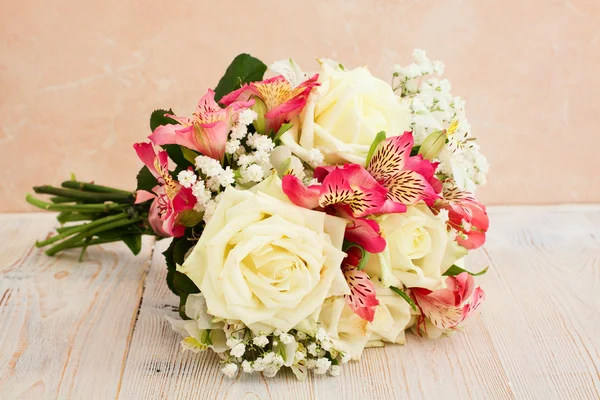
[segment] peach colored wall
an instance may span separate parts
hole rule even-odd
[[[424,48],[432,58],[443,60],[455,94],[467,99],[467,115],[492,166],[488,184],[478,195],[489,204],[585,202],[600,202],[599,156],[600,142],[600,71],[600,2],[596,0],[412,1],[373,0],[231,1],[39,0],[2,1],[0,8],[0,211],[32,210],[22,199],[33,184],[58,183],[75,171],[79,178],[133,189],[135,174],[140,165],[130,145],[149,134],[148,117],[152,109],[172,107],[176,112],[189,113],[206,87],[215,85],[230,60],[239,52],[249,52],[267,62],[292,56],[308,70],[317,56],[335,58],[349,66],[368,64],[374,73],[387,79],[393,64],[408,62],[412,48]]]

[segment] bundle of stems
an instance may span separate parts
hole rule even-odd
[[[82,259],[87,248],[92,245],[122,241],[136,254],[141,250],[141,235],[146,234],[155,235],[148,223],[149,204],[135,204],[135,193],[115,188],[77,181],[73,179],[62,183],[60,188],[48,185],[33,187],[36,194],[50,195],[49,202],[40,199],[31,194],[27,194],[26,201],[32,205],[44,210],[58,212],[57,219],[62,226],[56,229],[56,234],[44,240],[36,242],[37,247],[51,246],[44,252],[48,255],[54,255],[64,250],[76,248],[81,248],[80,260]]]

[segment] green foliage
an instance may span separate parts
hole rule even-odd
[[[359,271],[363,269],[368,261],[371,253],[367,252],[363,247],[355,243],[351,242],[347,242],[345,241],[343,245],[342,250],[347,253],[350,248],[356,248],[360,250],[361,252],[361,258],[359,264],[356,266]]]
[[[366,160],[367,167],[374,153],[378,146],[382,141],[386,139],[386,134],[384,131],[380,131],[376,136],[369,149]]]
[[[137,176],[137,186],[136,190],[141,190],[150,191],[158,184],[156,179],[149,170],[148,167],[144,166],[140,170]]]
[[[419,154],[420,148],[422,146],[417,145],[413,147],[411,151],[411,156],[415,156]]]
[[[134,234],[130,235],[123,235],[122,238],[123,242],[127,245],[134,255],[138,255],[140,253],[142,246],[141,234]]]
[[[398,288],[393,286],[390,286],[391,291],[392,290],[400,296],[410,305],[412,309],[416,311],[417,310],[416,305],[409,295],[408,296],[405,292]]]
[[[476,273],[466,270],[456,265],[453,265],[442,275],[447,276],[455,276],[460,274],[461,273],[466,272],[471,275],[474,276],[479,276],[484,274],[488,271],[489,267],[487,267],[480,271]]]
[[[161,146],[167,153],[169,157],[176,165],[175,170],[171,172],[171,175],[175,177],[182,171],[186,169],[191,166],[194,166],[194,162],[190,162],[184,155],[184,147],[174,144],[170,144],[168,145],[163,145]]]
[[[284,123],[286,124],[282,124],[280,128],[276,134],[273,139],[274,142],[278,141],[282,135],[290,129],[294,125],[290,123]]]
[[[248,54],[243,53],[235,57],[227,69],[224,75],[220,80],[215,90],[215,99],[217,102],[225,95],[239,88],[246,83],[262,80],[267,67],[264,63]]]
[[[153,132],[158,126],[165,125],[176,125],[180,123],[164,115],[168,114],[175,115],[171,109],[165,110],[159,109],[152,112],[150,119],[150,127]]]

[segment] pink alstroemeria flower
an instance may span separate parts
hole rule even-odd
[[[342,269],[351,293],[345,296],[345,300],[351,310],[363,319],[372,322],[374,318],[376,306],[380,304],[376,296],[376,291],[374,286],[367,273],[358,269],[362,256],[358,248],[354,247],[350,247],[347,251],[347,255],[342,264]]]
[[[300,114],[307,102],[308,97],[313,87],[320,85],[317,81],[318,74],[293,88],[287,80],[281,75],[258,82],[254,82],[246,84],[239,89],[223,97],[220,101],[221,104],[228,105],[241,101],[248,101],[256,97],[260,99],[265,104],[266,112],[264,116],[266,121],[266,134],[277,133],[283,123]]]
[[[153,193],[141,190],[136,192],[136,204],[140,203],[153,199],[149,214],[149,222],[154,231],[160,236],[169,237],[179,237],[183,235],[185,231],[185,226],[178,224],[178,217],[183,211],[192,210],[197,201],[190,188],[185,188],[171,178],[168,168],[168,156],[166,151],[160,151],[156,153],[151,143],[137,143],[133,145],[139,158],[146,165],[150,171],[157,179],[158,185],[151,189]]]
[[[456,239],[460,245],[470,250],[475,249],[483,245],[486,239],[486,233],[489,227],[489,218],[487,214],[485,206],[481,204],[475,199],[471,193],[461,191],[454,186],[444,187],[443,195],[443,199],[436,202],[436,208],[441,209],[446,209],[448,212],[448,225],[458,231]]]
[[[439,198],[438,194],[441,190],[441,185],[434,175],[438,164],[423,159],[422,155],[410,156],[414,140],[411,132],[404,132],[404,135],[387,138],[378,145],[366,169],[377,181],[388,190],[388,199],[401,204],[410,205],[422,200],[431,207],[437,198]]]
[[[178,144],[222,162],[225,152],[225,148],[233,122],[233,116],[254,104],[253,100],[245,102],[233,102],[225,108],[221,108],[214,100],[215,91],[209,89],[207,93],[201,98],[195,112],[191,118],[168,115],[168,117],[178,121],[181,125],[163,125],[156,128],[149,138],[155,145]]]
[[[297,205],[311,209],[318,209],[347,219],[349,223],[346,232],[347,239],[362,246],[371,253],[381,252],[385,247],[385,240],[380,237],[379,225],[375,221],[364,218],[370,215],[406,211],[406,206],[387,200],[387,190],[381,185],[361,166],[357,164],[347,164],[341,167],[319,167],[315,169],[315,177],[322,183],[305,187],[301,180],[292,175],[286,175],[282,180],[282,188],[290,200]]]
[[[472,315],[485,299],[485,292],[479,287],[475,288],[474,279],[468,272],[463,272],[455,276],[446,277],[446,287],[433,291],[422,288],[411,288],[411,295],[421,312],[417,326],[419,333],[422,329],[426,330],[425,318],[438,329],[454,329],[467,318]]]

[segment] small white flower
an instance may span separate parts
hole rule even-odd
[[[344,364],[348,363],[351,359],[351,355],[347,352],[343,352],[341,358],[341,362]]]
[[[260,335],[262,336],[257,336],[253,338],[253,344],[261,348],[265,346],[269,343],[269,339],[264,335]]]
[[[300,351],[296,351],[295,354],[294,358],[296,362],[298,362],[304,359],[305,359],[306,355],[304,352]]]
[[[284,344],[289,344],[295,341],[294,337],[291,335],[286,333],[282,333],[280,336],[280,341]]]
[[[333,343],[331,341],[327,340],[321,342],[321,348],[326,351],[328,351],[332,349]]]
[[[442,75],[445,69],[445,67],[444,63],[438,60],[434,61],[433,62],[433,70],[436,74],[441,75]]]
[[[272,378],[272,377],[276,376],[277,372],[279,371],[280,367],[272,366],[268,366],[270,367],[265,368],[263,372],[263,375],[268,378]]]
[[[220,162],[210,157],[201,155],[195,158],[195,162],[197,169],[201,170],[207,177],[215,177],[219,175],[223,169],[222,168]]]
[[[237,372],[238,371],[238,367],[236,364],[232,363],[229,363],[224,366],[221,371],[227,376],[230,378],[233,378]]]
[[[253,372],[253,368],[251,362],[247,361],[249,360],[244,360],[241,365],[242,365],[242,368],[245,373],[251,373]]]
[[[314,359],[307,359],[306,364],[307,369],[312,369],[316,368],[316,360]]]
[[[338,365],[332,365],[329,369],[329,371],[328,371],[331,376],[339,376],[341,372],[341,367]]]
[[[241,343],[241,340],[236,338],[230,337],[226,342],[227,347],[232,348],[236,346],[237,344]]]
[[[268,352],[263,356],[263,360],[265,364],[270,365],[274,361],[276,354],[273,352]]]
[[[233,171],[229,166],[224,169],[225,170],[222,169],[219,175],[220,183],[221,187],[226,187],[234,184],[235,182],[235,175]]]
[[[314,341],[313,343],[311,343],[307,346],[307,350],[310,355],[317,356],[317,345]]]
[[[203,218],[206,223],[208,223],[212,217],[215,211],[217,206],[217,202],[215,200],[211,200],[205,203],[204,215]]]
[[[252,164],[245,168],[242,168],[240,172],[242,177],[244,181],[251,182],[259,182],[263,180],[264,174],[263,168],[257,164]]]
[[[282,333],[282,331],[278,329],[276,329],[273,333],[274,336],[280,336]]]
[[[220,188],[220,178],[217,176],[216,176],[209,178],[205,183],[208,188],[214,192],[218,192]]]
[[[316,336],[315,336],[318,341],[322,342],[329,339],[329,336],[324,328],[319,328],[316,332]]]
[[[253,370],[258,372],[262,371],[266,368],[267,364],[264,359],[263,357],[259,357],[254,361],[253,366]]]
[[[279,343],[275,340],[273,340],[273,344],[272,342],[273,346],[277,346]]]
[[[320,165],[324,162],[324,156],[322,152],[320,150],[316,149],[311,149],[308,153],[308,161],[310,165],[314,168]]]
[[[232,128],[230,136],[232,140],[240,140],[244,138],[247,134],[248,133],[246,124],[237,123],[239,124],[234,125]]]
[[[314,373],[319,374],[325,374],[328,370],[331,365],[331,361],[324,357],[316,360]]]
[[[253,154],[241,154],[238,159],[238,164],[241,166],[246,166],[251,164],[255,162],[256,160]]]
[[[248,136],[246,143],[250,146],[254,148],[258,151],[267,153],[271,151],[275,146],[272,140],[267,136],[259,133],[255,133]]]
[[[181,185],[186,188],[190,188],[196,181],[197,179],[197,175],[193,172],[195,171],[187,170],[182,170],[178,175],[178,180]]]
[[[236,153],[241,144],[240,140],[236,139],[232,139],[234,140],[231,140],[226,143],[225,152],[228,154],[232,154]]]
[[[243,111],[238,115],[238,123],[241,124],[245,125],[249,125],[256,119],[258,115],[257,114],[254,110],[250,109],[247,109]]]
[[[301,341],[306,339],[307,335],[304,332],[298,331],[297,330],[296,335],[297,340]]]
[[[206,203],[211,199],[212,195],[211,190],[206,189],[205,182],[201,180],[197,180],[192,186],[192,193],[196,198],[198,202],[197,203],[198,207],[203,211]]]
[[[245,352],[245,346],[243,343],[239,343],[233,347],[230,352],[231,355],[235,357],[242,357]]]

